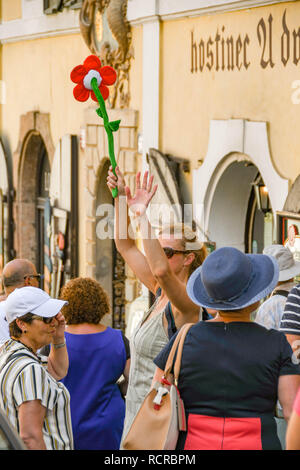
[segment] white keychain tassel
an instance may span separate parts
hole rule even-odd
[[[160,386],[157,391],[157,393],[153,401],[153,403],[157,405],[161,405],[162,397],[168,393],[168,389],[165,388]]]

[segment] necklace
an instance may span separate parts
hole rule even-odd
[[[33,354],[37,357],[38,360],[40,360],[40,359],[37,354],[36,354],[32,348],[26,345],[22,342],[19,340],[15,340],[17,339],[12,338],[13,341],[17,342],[23,346],[27,349]]]

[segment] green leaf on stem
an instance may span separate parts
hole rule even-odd
[[[96,112],[100,118],[101,117],[103,120],[103,115],[102,114],[100,106],[96,111]]]
[[[115,121],[109,122],[109,127],[112,132],[118,131],[119,127],[121,120],[117,120]]]

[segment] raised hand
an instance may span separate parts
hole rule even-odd
[[[54,333],[52,338],[54,344],[61,343],[64,341],[64,337],[65,327],[66,324],[65,319],[62,313],[60,311],[56,316],[55,318],[56,322],[55,329],[55,333]]]
[[[110,166],[108,172],[107,181],[107,185],[111,192],[113,188],[117,188],[118,190],[118,195],[125,195],[125,180],[123,175],[118,166],[115,168],[116,176],[113,171],[112,166]]]
[[[136,189],[134,197],[131,194],[130,188],[126,186],[125,191],[127,198],[127,202],[130,212],[135,216],[133,217],[138,217],[144,214],[157,189],[158,185],[156,184],[152,190],[153,180],[154,176],[150,176],[148,181],[148,171],[145,171],[141,187],[141,174],[139,171],[136,177]]]

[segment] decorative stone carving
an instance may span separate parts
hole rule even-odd
[[[91,52],[99,57],[103,64],[112,66],[117,71],[117,79],[109,99],[109,103],[112,108],[118,107],[121,108],[128,107],[130,99],[129,92],[129,78],[130,60],[133,55],[130,45],[131,41],[131,36],[130,25],[126,19],[127,9],[127,0],[84,0],[80,13],[80,29],[84,40]]]

